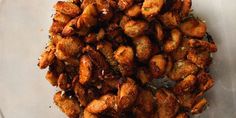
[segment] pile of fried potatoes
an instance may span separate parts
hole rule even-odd
[[[205,92],[213,86],[214,81],[209,72],[209,66],[212,61],[211,53],[216,52],[217,48],[211,36],[206,32],[207,28],[205,22],[191,14],[191,0],[71,0],[69,1],[59,1],[53,6],[56,12],[53,16],[53,22],[49,32],[50,40],[44,52],[41,54],[38,65],[41,70],[50,67],[46,74],[46,78],[52,86],[60,87],[60,91],[54,95],[54,103],[70,118],[155,118],[187,118],[194,114],[201,113],[207,105],[207,101],[204,96]],[[175,83],[172,86],[167,86],[155,87],[154,80],[165,78]]]

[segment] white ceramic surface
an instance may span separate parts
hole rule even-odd
[[[47,81],[44,78],[45,71],[42,71],[37,68],[37,59],[48,40],[48,27],[50,26],[51,20],[50,16],[53,12],[52,7],[56,0],[0,0],[0,91],[0,118],[4,116],[6,118],[65,118],[65,115],[58,110],[57,107],[53,105],[52,97],[55,92],[55,88],[51,87]],[[213,36],[218,46],[219,50],[214,56],[214,62],[211,67],[211,71],[216,81],[215,86],[209,91],[207,96],[210,102],[209,108],[203,113],[195,117],[208,118],[236,118],[236,35],[236,0],[193,0],[193,7],[196,14],[207,22],[208,30]]]

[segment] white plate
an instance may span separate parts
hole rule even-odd
[[[52,97],[55,92],[55,88],[51,87],[47,81],[44,78],[45,71],[42,71],[37,68],[37,59],[48,40],[48,28],[51,22],[50,17],[53,12],[52,7],[56,0],[0,0],[0,91],[1,89],[0,98],[0,108],[1,110],[0,117],[4,115],[7,118],[63,118],[66,116],[58,110],[56,106],[53,105]],[[218,46],[219,51],[214,56],[214,63],[211,67],[211,71],[216,80],[215,85],[208,93],[208,98],[210,102],[210,105],[206,111],[196,117],[207,118],[236,118],[236,35],[236,0],[193,0],[193,7],[196,14],[207,22],[208,30],[213,36]]]

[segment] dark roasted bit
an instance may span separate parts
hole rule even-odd
[[[63,95],[62,92],[57,92],[54,96],[54,101],[55,103],[61,110],[63,112],[70,118],[75,118],[79,117],[81,110],[80,106],[78,102],[75,98],[71,98],[67,97],[64,93]]]
[[[199,89],[202,91],[206,91],[211,88],[214,84],[214,81],[210,74],[203,71],[201,71],[197,76],[197,80],[199,84]]]
[[[87,92],[85,88],[80,84],[79,80],[79,76],[75,76],[73,79],[72,85],[75,95],[77,98],[80,104],[80,105],[85,107],[87,105],[88,99],[86,98]]]
[[[152,76],[151,73],[148,68],[145,67],[141,67],[137,69],[137,72],[136,77],[143,83],[141,84],[146,84],[148,82],[152,80]]]
[[[178,118],[189,118],[189,116],[185,113],[180,113],[175,117]]]
[[[172,92],[166,89],[162,88],[163,89],[158,90],[156,94],[157,104],[159,116],[159,118],[173,118],[175,116],[179,109],[179,105],[175,96]]]
[[[204,109],[207,104],[207,100],[204,98],[202,99],[196,103],[193,107],[191,111],[192,114],[201,113],[203,109]]]
[[[64,74],[63,73],[59,75],[57,82],[59,88],[63,90],[68,90],[71,86],[70,81],[69,83],[68,77]]]
[[[202,21],[198,19],[194,18],[190,18],[188,19],[182,23],[181,22],[180,28],[183,33],[188,36],[193,37],[200,38],[204,37],[204,36],[206,33],[207,27],[206,29],[206,24]]]
[[[105,21],[107,21],[111,19],[113,15],[113,13],[109,3],[105,0],[96,0],[96,4],[98,12],[100,15],[100,20]]]
[[[81,11],[79,7],[75,4],[71,2],[58,1],[54,7],[56,11],[60,12],[69,16],[74,17],[78,15],[79,15],[79,14]]]
[[[197,78],[193,75],[190,75],[188,76],[178,83],[176,84],[173,90],[174,93],[180,95],[184,94],[185,93],[192,92],[190,91],[194,90],[196,82],[197,82]]]
[[[136,104],[137,108],[141,110],[142,112],[146,112],[146,113],[150,114],[152,113],[154,109],[154,105],[155,101],[154,100],[154,96],[153,96],[151,91],[147,90],[140,90],[140,91],[135,104]]]

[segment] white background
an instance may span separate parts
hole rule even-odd
[[[48,28],[50,25],[50,17],[53,12],[52,7],[56,0],[0,0],[0,92],[0,111],[1,109],[0,118],[2,113],[7,118],[63,118],[66,116],[58,110],[56,106],[53,105],[52,97],[55,92],[55,88],[51,87],[48,82],[44,79],[45,71],[42,71],[37,68],[37,61],[38,57],[48,41]],[[210,102],[210,105],[206,111],[200,115],[195,117],[208,118],[236,118],[236,0],[193,0],[193,7],[196,14],[207,22],[208,30],[213,36],[218,46],[219,50],[214,56],[214,62],[211,68],[211,70],[216,82],[214,87],[209,91],[207,96]],[[50,109],[49,106],[53,106]]]

